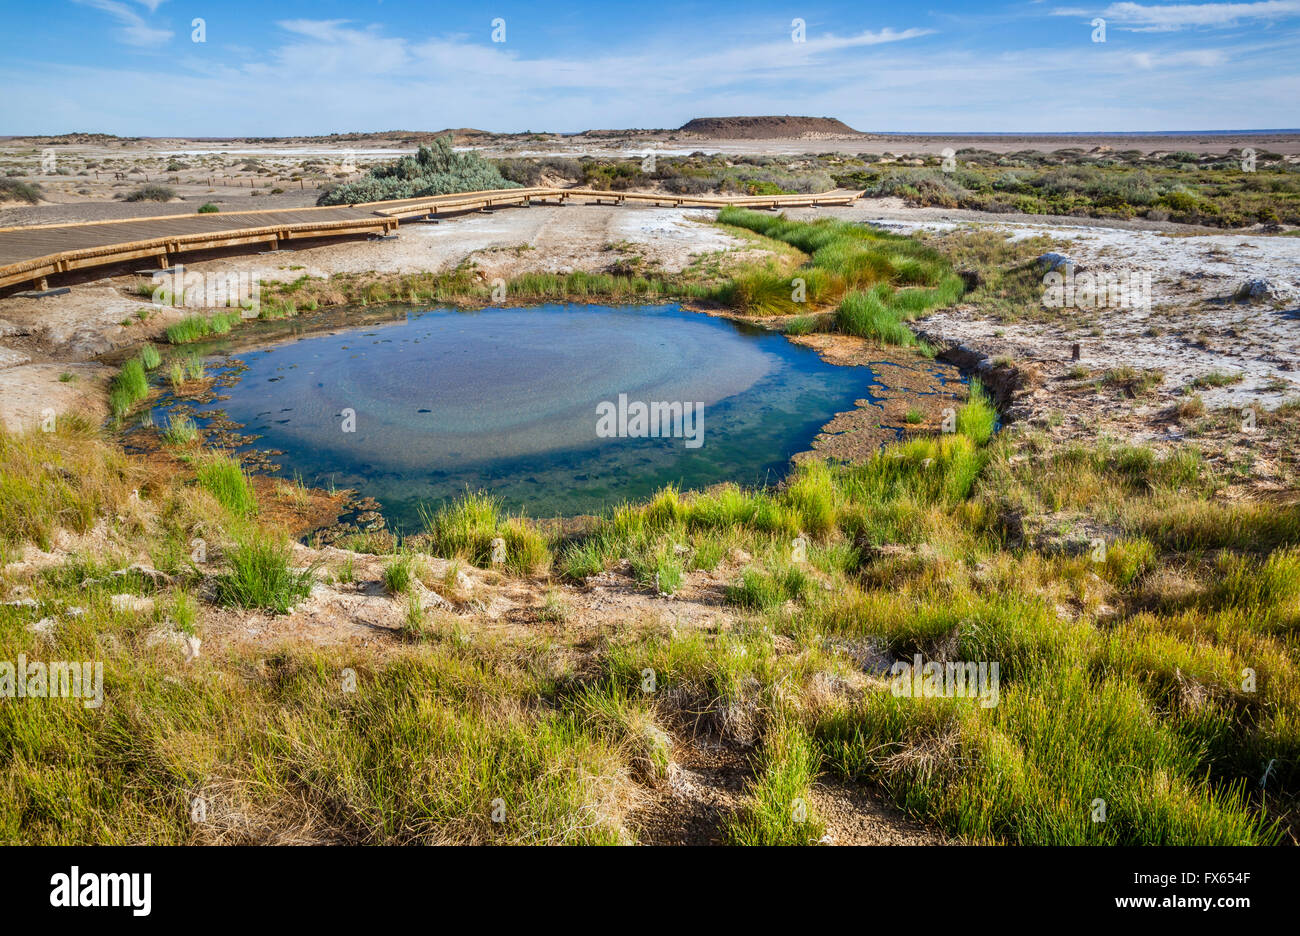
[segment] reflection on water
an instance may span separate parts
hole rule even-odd
[[[729,480],[751,485],[778,480],[792,454],[807,448],[822,424],[869,394],[874,379],[869,368],[833,366],[779,335],[667,306],[548,305],[469,312],[443,309],[410,313],[404,319],[309,336],[238,354],[245,368],[220,402],[199,406],[197,416],[218,408],[259,438],[253,446],[280,450],[280,473],[314,486],[353,488],[380,501],[391,524],[407,531],[416,526],[418,503],[445,501],[469,489],[489,491],[533,516],[588,514],[623,500],[645,497],[669,482],[691,489]],[[605,400],[616,405],[622,393],[631,402],[704,402],[702,446],[689,448],[682,438],[606,438],[597,432],[598,408]]]

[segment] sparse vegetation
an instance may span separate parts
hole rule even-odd
[[[127,202],[153,201],[158,202],[167,202],[177,197],[176,191],[168,186],[156,184],[145,184],[123,196],[123,200]]]
[[[43,193],[39,185],[16,178],[6,176],[0,178],[0,202],[15,201],[31,204],[37,204],[41,200]]]

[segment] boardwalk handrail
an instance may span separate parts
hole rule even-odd
[[[719,208],[730,205],[768,208],[850,204],[865,194],[861,191],[841,190],[815,194],[717,197],[537,187],[522,187],[343,205],[186,215],[173,215],[5,227],[0,229],[0,288],[26,282],[42,290],[49,275],[153,256],[165,268],[168,255],[195,250],[263,243],[273,246],[294,239],[366,233],[386,234],[398,228],[401,219],[514,205],[540,200],[654,203],[667,206]]]

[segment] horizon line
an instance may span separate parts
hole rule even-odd
[[[91,136],[106,136],[130,140],[180,140],[209,141],[263,139],[269,140],[354,135],[379,135],[387,133],[417,133],[442,134],[464,129],[499,136],[518,136],[541,133],[572,137],[594,132],[662,133],[678,132],[680,128],[591,128],[575,131],[549,130],[500,131],[466,127],[437,130],[404,129],[331,131],[271,135],[252,133],[228,135],[127,135],[100,130],[76,130],[54,133],[46,132],[8,133],[0,134],[0,139],[17,139],[82,135]],[[1231,128],[1227,129],[1194,129],[1122,131],[1020,131],[1010,130],[988,131],[872,130],[854,131],[861,136],[978,137],[1022,136],[1027,137],[1088,136],[1162,136],[1300,134],[1300,128]],[[800,140],[800,137],[754,138],[754,140]],[[720,140],[741,140],[745,137],[715,137]]]

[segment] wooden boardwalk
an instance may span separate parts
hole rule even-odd
[[[74,270],[149,258],[165,269],[171,256],[190,251],[243,246],[271,248],[296,239],[363,234],[387,234],[399,228],[400,221],[502,206],[573,202],[718,208],[729,205],[763,208],[848,205],[862,196],[862,191],[839,190],[813,195],[785,195],[720,198],[534,187],[471,192],[352,205],[168,216],[0,228],[0,288],[25,283],[38,290],[47,288],[47,277]]]

